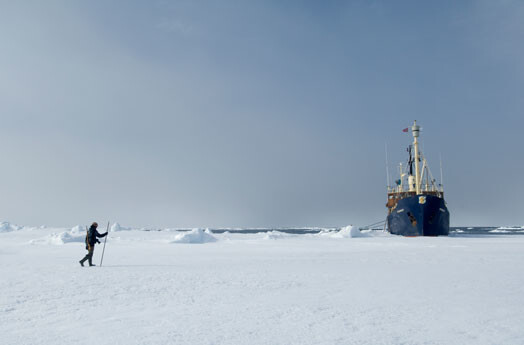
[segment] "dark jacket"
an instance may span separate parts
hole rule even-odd
[[[107,232],[103,234],[101,234],[97,231],[95,227],[91,226],[88,231],[86,239],[86,245],[88,242],[90,246],[96,245],[95,244],[96,242],[100,243],[97,238],[101,238],[106,236],[107,234]]]

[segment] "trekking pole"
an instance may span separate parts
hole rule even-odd
[[[105,246],[107,241],[109,226],[110,222],[109,221],[107,227],[106,231],[107,235],[105,236],[104,247],[103,245],[103,250],[101,258],[100,267],[102,266],[103,259],[105,250]]]

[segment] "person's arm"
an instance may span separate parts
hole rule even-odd
[[[108,232],[101,234],[97,232],[99,231],[96,231],[96,236],[100,238],[107,236]]]

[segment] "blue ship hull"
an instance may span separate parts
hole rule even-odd
[[[421,195],[409,196],[398,200],[395,208],[391,210],[387,218],[387,224],[390,233],[405,236],[447,236],[449,233],[449,212],[446,206],[444,199],[437,196],[421,194]]]

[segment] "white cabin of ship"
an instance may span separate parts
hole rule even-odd
[[[414,153],[412,157],[411,147],[408,150],[410,157],[407,165],[399,164],[399,179],[396,180],[394,186],[389,186],[389,179],[387,188],[388,192],[388,201],[386,205],[391,212],[396,206],[398,200],[409,196],[420,195],[433,195],[442,198],[444,193],[442,183],[438,184],[432,174],[426,159],[420,149],[418,140],[420,133],[420,129],[415,120],[411,130],[414,139],[412,146]]]

